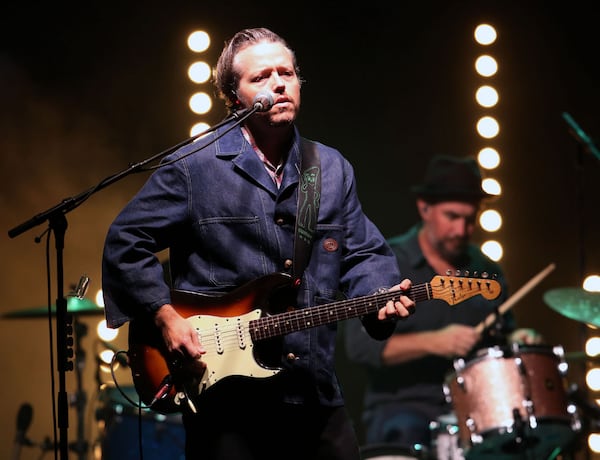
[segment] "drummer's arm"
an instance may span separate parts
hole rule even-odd
[[[441,329],[428,331],[409,333],[395,334],[388,339],[382,353],[382,364],[389,366],[394,365],[431,355],[436,355],[451,358],[467,355],[480,339],[480,335],[474,327],[457,324],[451,324]]]

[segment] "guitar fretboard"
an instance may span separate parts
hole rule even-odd
[[[390,291],[327,304],[310,308],[300,309],[285,313],[260,318],[249,322],[249,330],[253,340],[268,339],[293,332],[352,318],[376,312],[388,301],[398,299],[401,294],[405,294],[416,302],[432,299],[430,283],[413,286],[409,292],[395,291]]]
[[[272,338],[293,332],[352,318],[376,312],[390,300],[397,300],[401,294],[406,295],[416,303],[436,298],[445,300],[448,304],[453,305],[473,296],[480,294],[489,299],[497,296],[498,281],[483,279],[445,277],[435,276],[436,284],[426,283],[413,286],[409,291],[389,291],[304,309],[299,309],[284,313],[263,317],[249,322],[249,332],[253,340],[259,340]]]

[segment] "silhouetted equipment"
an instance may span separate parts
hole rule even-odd
[[[26,433],[31,423],[33,415],[33,409],[30,403],[23,403],[20,407],[17,415],[16,426],[16,432],[11,460],[19,460],[22,446],[31,446],[35,444],[26,437]]]
[[[140,435],[144,460],[185,460],[185,433],[180,414],[163,415],[146,408],[140,409],[129,402],[140,400],[133,386],[119,388],[108,386],[100,392],[100,405],[96,412],[96,417],[102,427],[100,442],[102,453],[102,460],[121,460],[127,458],[141,458],[139,439]]]

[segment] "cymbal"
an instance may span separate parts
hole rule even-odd
[[[586,291],[580,288],[560,288],[547,291],[544,295],[544,301],[553,309],[559,313],[569,318],[596,326],[600,328],[600,292],[592,292]]]
[[[72,314],[81,315],[87,315],[104,314],[104,309],[92,302],[86,299],[80,299],[77,297],[67,297],[67,312]],[[29,318],[46,317],[48,314],[48,307],[37,307],[31,309],[14,311],[6,313],[1,316],[4,318]],[[52,304],[52,316],[56,316],[56,306]]]

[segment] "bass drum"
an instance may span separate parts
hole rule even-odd
[[[426,453],[420,446],[410,447],[394,444],[374,444],[361,447],[361,460],[424,460],[428,458]]]
[[[180,414],[163,415],[145,408],[141,411],[131,403],[139,400],[136,389],[132,386],[119,389],[112,387],[107,387],[100,393],[100,406],[96,412],[96,417],[99,422],[101,433],[99,444],[100,455],[94,457],[102,460],[117,460],[143,458],[145,460],[185,460],[185,434]],[[143,456],[140,452],[140,433],[143,450]]]

